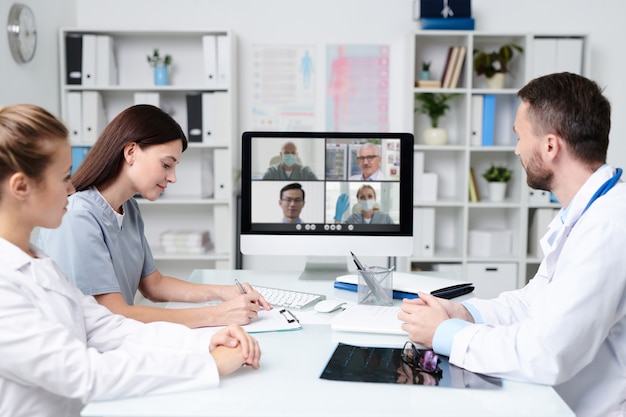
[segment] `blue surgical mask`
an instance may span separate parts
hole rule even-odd
[[[375,202],[376,201],[372,199],[370,200],[359,200],[359,205],[362,211],[369,211],[373,209]]]
[[[296,155],[292,154],[284,154],[282,160],[285,165],[289,167],[293,166],[296,162]]]

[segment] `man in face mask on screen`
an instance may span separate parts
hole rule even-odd
[[[263,180],[298,180],[302,181],[313,180],[317,180],[315,173],[307,166],[301,165],[298,161],[298,154],[296,145],[292,142],[285,142],[282,147],[280,154],[281,160],[278,164],[270,166],[263,176]]]

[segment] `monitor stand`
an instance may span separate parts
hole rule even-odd
[[[336,257],[328,256],[307,256],[304,270],[298,279],[303,280],[319,280],[334,281],[337,276],[349,274],[349,271],[347,265],[347,257],[341,256]]]

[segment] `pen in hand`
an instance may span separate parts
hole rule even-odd
[[[247,292],[246,290],[240,282],[236,279],[234,281],[237,286],[242,294],[247,294]]]

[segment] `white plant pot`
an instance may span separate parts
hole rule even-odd
[[[428,128],[423,131],[423,140],[425,144],[435,146],[439,146],[443,145],[447,143],[448,137],[447,130],[443,128]]]
[[[495,73],[491,78],[487,78],[486,81],[487,88],[492,89],[503,89],[505,84],[505,73]]]
[[[500,202],[504,201],[506,194],[507,182],[489,182],[489,197],[490,201],[495,202]]]

